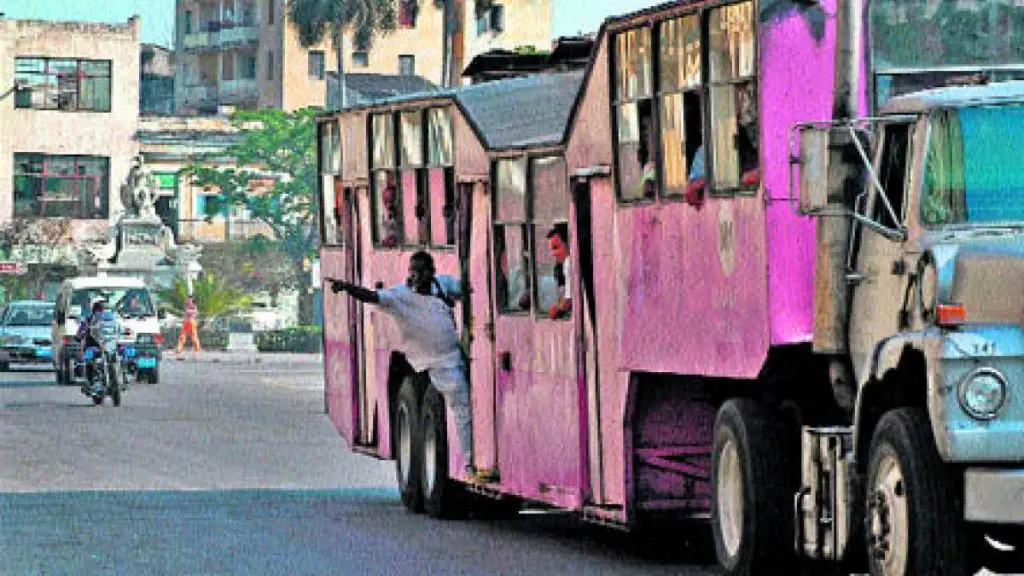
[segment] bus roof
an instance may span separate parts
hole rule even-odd
[[[895,97],[885,104],[881,111],[881,115],[896,114],[919,114],[942,108],[959,108],[991,104],[1002,104],[1014,102],[1024,102],[1024,81],[1010,81],[983,85],[958,86],[935,88]]]

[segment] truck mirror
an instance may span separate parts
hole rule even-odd
[[[798,212],[803,215],[813,214],[823,211],[827,204],[828,178],[828,168],[830,133],[829,128],[813,128],[809,127],[800,131],[799,165],[800,170]]]

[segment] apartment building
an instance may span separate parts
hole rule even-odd
[[[286,0],[176,0],[176,109],[181,113],[209,113],[226,104],[242,108],[273,107],[292,110],[308,106],[325,106],[328,74],[337,70],[337,55],[330,42],[308,48],[302,46],[292,23],[286,19]],[[450,0],[453,34],[450,50],[446,50],[445,9],[432,0],[395,0],[398,13],[398,29],[377,39],[368,50],[355,45],[351,33],[346,36],[343,49],[346,73],[393,75],[417,75],[440,87],[461,81],[461,69],[477,55],[494,49],[516,50],[525,47],[549,50],[552,36],[552,0],[501,0],[479,4],[474,0]]]
[[[139,116],[140,48],[140,22],[136,16],[123,24],[102,24],[0,19],[0,226],[13,219],[70,218],[75,240],[106,232],[110,219],[121,209],[119,189],[139,148],[135,136]]]

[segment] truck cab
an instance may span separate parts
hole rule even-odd
[[[851,428],[826,431],[804,428],[804,486],[798,498],[798,549],[815,558],[841,555],[858,519],[849,520],[850,510],[863,509],[872,574],[934,573],[914,564],[911,546],[923,545],[946,570],[970,561],[965,550],[983,548],[986,555],[1012,555],[1014,563],[1024,560],[1024,502],[1019,497],[1024,487],[1024,395],[1020,394],[1024,371],[1024,169],[1018,156],[1024,144],[1024,81],[932,89],[892,99],[875,119],[801,127],[799,211],[819,217],[815,313],[815,350],[848,367],[848,377],[855,389]],[[825,188],[835,157],[826,149],[842,139],[858,165],[852,172],[857,194],[837,195],[844,187]],[[964,538],[954,545],[930,540],[925,522],[939,525]],[[836,507],[811,503],[827,485],[837,491]],[[977,542],[985,536],[1010,545],[1009,550]],[[825,529],[820,521],[831,513],[844,521]],[[846,251],[830,250],[823,242],[843,239]],[[817,438],[832,438],[831,448],[823,449]],[[817,338],[843,331],[846,338]]]

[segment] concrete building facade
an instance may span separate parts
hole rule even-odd
[[[136,16],[124,24],[101,24],[0,19],[0,226],[13,219],[70,218],[76,241],[105,232],[111,218],[121,210],[119,187],[125,181],[138,147],[136,139],[140,97],[140,20]]]
[[[325,106],[328,74],[337,71],[337,55],[330,41],[307,49],[300,44],[297,32],[286,16],[286,0],[176,0],[176,107],[179,113],[213,112],[225,104],[245,108],[270,107],[293,110],[309,106]],[[530,47],[543,51],[550,50],[552,37],[552,0],[498,0],[479,10],[474,0],[452,0],[451,13],[455,20],[450,62],[446,63],[445,10],[430,0],[396,0],[398,29],[379,37],[365,50],[355,45],[351,33],[346,35],[343,48],[345,73],[368,74],[415,74],[440,87],[461,82],[461,69],[478,54],[495,49],[515,50]],[[449,67],[456,72],[446,74]]]

